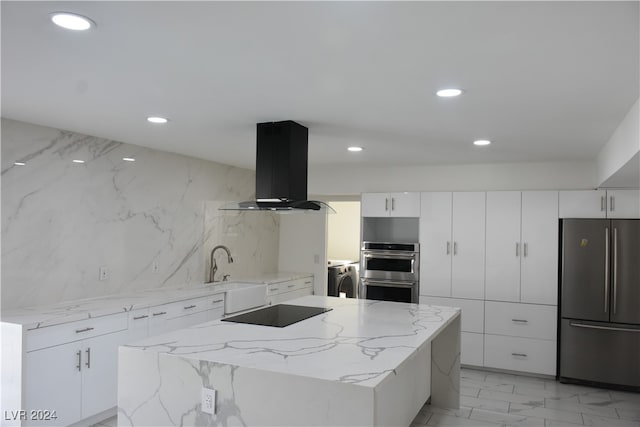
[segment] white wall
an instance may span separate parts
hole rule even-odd
[[[299,272],[309,272],[314,274],[314,294],[321,295],[327,295],[327,259],[326,255],[327,241],[327,214],[323,213],[299,213],[280,214],[280,230],[278,260],[278,267],[280,271]]]
[[[2,310],[165,286],[197,284],[205,281],[209,249],[215,244],[226,243],[237,258],[232,266],[227,265],[225,257],[218,253],[219,276],[226,271],[233,274],[273,271],[277,269],[278,219],[269,214],[221,214],[209,202],[238,201],[254,198],[255,176],[253,171],[137,146],[11,120],[2,119]],[[107,266],[108,280],[97,280],[100,266]],[[122,161],[125,156],[138,159],[132,163]],[[84,164],[72,163],[71,159],[84,159]],[[14,161],[23,161],[27,166],[15,166]]]
[[[586,161],[582,162],[516,163],[467,165],[359,168],[353,167],[347,168],[339,166],[309,169],[309,192],[314,194],[335,195],[353,195],[366,192],[403,191],[474,191],[497,190],[537,190],[590,189],[598,186],[595,162]]]
[[[637,164],[633,159],[640,151],[640,100],[637,100],[598,155],[597,162],[598,186],[611,179],[616,173],[626,165],[631,164],[634,168]],[[636,182],[632,182],[627,185],[638,188],[640,183]],[[619,180],[611,180],[619,185]]]
[[[351,260],[355,261],[359,260],[360,252],[360,202],[346,201],[328,201],[337,213],[328,215],[328,237],[327,258],[335,260]]]

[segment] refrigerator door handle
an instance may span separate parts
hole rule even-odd
[[[617,250],[618,230],[616,226],[613,230],[614,231],[613,246],[613,291],[612,289],[613,297],[613,307],[612,311],[615,316],[617,307],[617,268],[618,264],[617,257]]]
[[[593,325],[570,322],[570,326],[592,329],[607,330],[617,331],[630,332],[640,333],[640,329],[625,328],[613,327],[609,327]]]
[[[609,234],[609,229],[607,226],[605,229],[605,258],[604,289],[604,312],[606,313],[608,312],[609,298],[609,278],[610,274],[609,269],[609,248],[610,244],[609,239],[610,239]]]

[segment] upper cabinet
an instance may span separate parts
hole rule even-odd
[[[398,192],[396,193],[363,193],[361,201],[361,217],[420,217],[420,193],[404,192]]]
[[[484,298],[484,258],[485,236],[485,192],[428,192],[421,195],[420,236],[421,265],[420,270],[420,295],[480,299]]]
[[[542,191],[516,192],[487,192],[486,251],[486,300],[550,304],[555,305],[557,301],[558,208],[558,193],[554,191]]]
[[[640,190],[620,190],[594,190],[572,191],[560,191],[559,206],[559,216],[562,218],[640,218]]]

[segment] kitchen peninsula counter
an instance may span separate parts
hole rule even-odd
[[[118,426],[216,425],[370,425],[409,425],[429,396],[435,405],[458,408],[459,398],[460,311],[456,308],[378,301],[309,296],[286,303],[317,307],[328,307],[332,310],[283,328],[219,321],[214,321],[151,338],[119,348]],[[201,404],[202,387],[217,390],[215,415],[205,413]]]

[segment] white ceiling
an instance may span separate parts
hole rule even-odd
[[[309,163],[316,166],[340,163],[375,165],[405,165],[574,160],[594,159],[639,95],[639,2],[112,2],[2,2],[2,116],[240,166],[253,168],[255,159],[255,122],[294,120],[309,127]],[[51,24],[47,15],[54,11],[74,11],[96,21],[98,27],[85,33],[68,32]],[[460,86],[466,93],[457,99],[439,99],[433,94],[438,88]],[[145,122],[147,115],[168,116],[172,121],[163,127]],[[491,138],[495,144],[478,150],[470,143],[477,138]],[[346,151],[347,145],[362,145],[366,150],[357,155]]]

